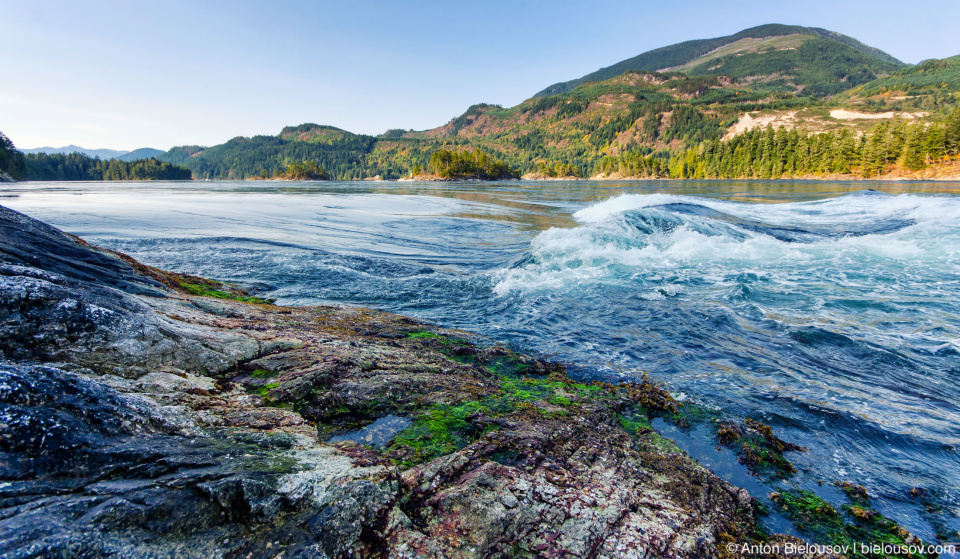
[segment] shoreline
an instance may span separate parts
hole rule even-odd
[[[784,452],[803,452],[754,420],[740,421],[676,401],[664,388],[648,380],[618,385],[569,379],[562,365],[512,351],[472,334],[362,307],[280,307],[222,282],[150,268],[123,254],[102,249],[0,205],[0,323],[5,324],[0,401],[31,421],[0,424],[0,436],[34,442],[13,449],[0,465],[0,476],[10,481],[0,496],[0,554],[30,546],[54,554],[69,548],[100,557],[122,549],[149,558],[184,549],[190,556],[227,557],[283,553],[290,557],[376,556],[384,550],[410,557],[510,557],[519,551],[536,555],[615,557],[654,555],[670,557],[722,556],[728,544],[803,544],[799,538],[765,533],[759,528],[760,509],[755,498],[703,468],[651,426],[654,419],[710,425],[751,471],[786,478],[794,471]],[[814,502],[823,522],[836,523],[837,511],[811,494],[790,490],[774,498],[792,516]],[[906,538],[900,527],[885,519],[885,531]],[[23,508],[16,503],[39,498],[38,505]]]
[[[119,181],[56,181],[22,180],[0,181],[0,187],[18,184],[43,183],[89,183],[100,184],[134,182],[148,184],[152,182],[212,183],[227,182],[275,182],[280,183],[297,182],[339,183],[412,182],[459,182],[484,183],[522,182],[526,183],[549,182],[579,182],[583,181],[602,182],[652,182],[708,182],[750,181],[775,183],[800,181],[817,182],[867,182],[890,183],[913,182],[960,182],[960,174],[940,177],[904,176],[891,176],[866,178],[858,175],[805,175],[788,178],[765,179],[757,178],[679,178],[657,177],[614,176],[598,175],[587,177],[531,178],[485,180],[481,179],[425,178],[375,179],[371,178],[345,180],[327,179],[317,180],[271,179],[248,178],[242,179],[196,179],[176,181],[161,180]]]
[[[151,269],[125,255],[98,247],[0,206],[0,315],[7,327],[0,369],[0,402],[32,420],[4,422],[0,435],[30,442],[11,449],[0,470],[3,479],[0,554],[38,548],[51,555],[70,550],[94,557],[122,551],[142,557],[165,556],[173,551],[199,557],[272,556],[281,551],[293,557],[379,556],[385,549],[408,557],[471,556],[511,557],[514,552],[615,558],[631,551],[677,557],[715,556],[723,536],[754,542],[758,508],[748,493],[714,476],[648,427],[643,415],[622,419],[644,400],[644,410],[676,409],[671,396],[652,382],[617,388],[567,379],[562,366],[491,345],[478,345],[476,336],[361,307],[279,307],[224,283]]]

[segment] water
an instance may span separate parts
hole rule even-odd
[[[332,443],[348,441],[361,445],[367,445],[377,448],[383,448],[393,439],[396,434],[413,425],[413,421],[408,418],[388,414],[361,428],[333,435],[326,440]]]
[[[608,379],[633,378],[646,371],[686,397],[773,425],[780,437],[808,447],[808,453],[790,455],[801,472],[788,484],[816,491],[837,503],[844,502],[829,485],[836,479],[866,485],[880,510],[930,541],[939,530],[960,530],[960,195],[960,183],[718,182],[530,183],[72,183],[31,183],[4,187],[0,203],[161,268],[243,283],[285,305],[340,303],[377,307],[468,330],[571,364],[575,375]],[[921,503],[908,492],[921,486],[933,500]],[[739,479],[755,496],[763,493],[756,481]],[[688,449],[712,448],[710,441],[693,441]],[[718,453],[716,469],[734,474]]]

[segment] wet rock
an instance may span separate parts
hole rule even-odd
[[[383,509],[384,491],[350,491],[350,499],[318,499],[314,491],[291,491],[290,479],[306,471],[327,473],[324,482],[360,481],[379,470],[354,468],[348,459],[331,452],[306,454],[294,448],[299,439],[289,436],[278,444],[264,444],[262,432],[246,437],[227,431],[203,431],[184,410],[178,410],[178,421],[171,421],[171,412],[145,396],[122,394],[91,379],[50,367],[4,364],[0,365],[0,477],[5,480],[0,489],[0,552],[9,557],[58,555],[69,551],[84,556],[104,556],[157,557],[170,555],[175,549],[187,557],[224,557],[234,548],[222,541],[244,542],[252,534],[269,540],[272,536],[291,545],[310,543],[306,536],[297,537],[282,529],[286,523],[298,524],[329,508],[360,511],[365,523],[370,511]]]
[[[557,375],[561,367],[496,347],[483,349],[466,342],[467,334],[434,328],[404,317],[359,308],[285,308],[191,295],[177,289],[175,277],[103,250],[15,212],[0,209],[0,557],[411,557],[715,557],[722,537],[747,537],[756,523],[752,499],[677,452],[641,445],[617,423],[622,402],[570,384],[528,401],[510,403],[502,374]],[[372,448],[349,442],[319,443],[318,423],[328,432],[346,425],[370,426],[385,416],[409,417],[414,429],[433,413],[459,406],[478,410],[456,416],[458,438],[412,462],[405,447]],[[431,444],[440,432],[424,434],[419,443]]]

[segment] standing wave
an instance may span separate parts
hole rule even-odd
[[[817,202],[757,204],[675,195],[620,195],[576,212],[577,227],[549,229],[536,236],[523,260],[493,273],[493,291],[498,297],[514,301],[518,314],[543,326],[542,345],[550,349],[551,339],[571,360],[604,365],[611,376],[632,377],[645,371],[667,382],[673,391],[696,394],[708,403],[767,420],[812,451],[797,459],[799,466],[821,479],[856,478],[897,496],[913,486],[941,487],[946,492],[960,486],[960,284],[960,198],[887,194],[865,191]]]

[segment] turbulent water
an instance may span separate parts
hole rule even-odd
[[[571,364],[576,375],[609,378],[635,377],[646,371],[686,398],[770,423],[783,438],[807,446],[809,452],[790,455],[801,472],[785,485],[810,489],[839,504],[843,499],[829,484],[834,480],[856,481],[877,496],[877,508],[927,539],[960,525],[960,184],[869,185],[887,192],[864,190],[864,183],[638,183],[607,184],[405,184],[307,183],[255,186],[245,183],[89,184],[39,183],[5,188],[0,203],[165,269],[242,282],[283,304],[347,303],[374,306],[469,330]],[[705,463],[721,461],[711,442],[689,435],[681,444]],[[766,488],[750,480],[737,479],[760,497]],[[922,487],[928,497],[917,500],[908,491]]]

